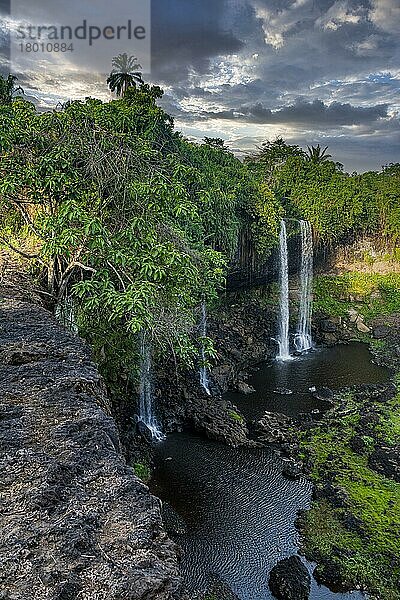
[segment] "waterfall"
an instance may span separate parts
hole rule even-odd
[[[154,414],[153,411],[153,393],[152,370],[152,356],[151,345],[146,339],[146,334],[142,333],[140,341],[141,360],[140,375],[140,391],[139,412],[138,423],[143,423],[150,432],[151,436],[154,441],[162,441],[165,437],[160,429]]]
[[[209,381],[207,369],[205,365],[205,359],[206,361],[204,345],[202,345],[200,353],[201,360],[200,373],[200,383],[203,388],[208,395],[212,395],[209,388]],[[200,332],[200,336],[204,339],[207,335],[207,318],[206,305],[203,301],[201,308]]]
[[[308,221],[300,220],[301,242],[301,258],[300,281],[301,284],[300,295],[299,318],[297,330],[294,340],[296,351],[303,352],[312,348],[312,336],[311,332],[312,312],[312,294],[313,272],[313,242],[311,225]]]
[[[290,359],[289,338],[289,280],[288,257],[288,253],[287,234],[285,221],[281,219],[280,242],[280,309],[279,332],[278,342],[279,348],[279,353],[276,358],[283,361]]]
[[[58,321],[69,331],[77,335],[78,335],[79,331],[78,326],[76,322],[74,310],[74,303],[72,297],[65,294],[61,300],[59,300],[55,308],[55,316]]]

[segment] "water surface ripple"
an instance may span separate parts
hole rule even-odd
[[[296,482],[286,480],[282,475],[283,460],[271,449],[230,448],[189,433],[168,435],[168,439],[157,447],[155,470],[150,489],[164,501],[166,527],[184,551],[182,569],[186,584],[192,590],[205,590],[212,576],[216,575],[228,583],[241,600],[273,600],[268,585],[269,572],[277,561],[297,551],[298,535],[294,525],[297,511],[309,507],[311,499],[311,484],[304,478]],[[367,347],[359,343],[314,352],[302,360],[263,366],[249,382],[258,390],[252,396],[230,395],[249,418],[261,416],[265,410],[278,410],[291,414],[322,406],[310,394],[309,387],[316,386],[338,387],[360,383],[375,383],[387,381],[388,371],[372,363]],[[335,594],[313,582],[311,600],[361,599],[361,593],[347,594]],[[275,394],[274,390],[283,386],[294,391],[289,395]]]

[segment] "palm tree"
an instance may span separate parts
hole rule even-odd
[[[16,86],[16,81],[19,79],[14,75],[9,74],[7,79],[0,75],[0,105],[7,105],[11,104],[14,98],[19,94],[24,94],[24,90],[20,86]]]
[[[322,151],[322,149],[319,144],[316,147],[312,146],[313,147],[308,146],[308,153],[307,160],[315,164],[319,164],[328,160],[333,157],[329,154],[325,154],[329,147],[325,147]]]
[[[137,84],[142,85],[143,81],[141,72],[138,70],[142,68],[135,56],[128,56],[126,52],[113,58],[112,63],[113,69],[107,80],[107,84],[112,92],[116,92],[117,96],[124,96],[127,90],[131,87],[136,87]]]

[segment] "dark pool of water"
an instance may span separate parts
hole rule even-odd
[[[167,529],[176,533],[172,536],[184,550],[182,569],[186,584],[191,589],[205,590],[211,576],[216,575],[227,583],[241,600],[273,600],[268,585],[269,572],[276,561],[297,552],[298,536],[294,525],[297,510],[309,508],[311,497],[311,484],[305,479],[295,482],[286,480],[282,475],[282,459],[270,449],[229,448],[188,433],[169,435],[166,441],[157,447],[154,476],[151,483],[152,492],[159,496],[166,506],[165,515]],[[276,410],[291,414],[324,407],[313,399],[308,389],[313,386],[339,387],[359,383],[374,383],[388,381],[388,372],[372,363],[368,349],[360,343],[321,350],[295,361],[264,366],[256,373],[250,382],[258,391],[250,396],[236,395],[232,398],[249,418],[257,418],[266,410]],[[362,594],[335,594],[313,582],[311,600],[361,600]],[[282,396],[273,392],[278,386],[293,389],[293,394]]]
[[[279,412],[292,416],[296,416],[300,413],[327,408],[326,404],[315,398],[309,389],[313,387],[319,388],[327,387],[333,390],[352,385],[381,383],[388,381],[389,373],[387,369],[372,362],[373,358],[366,344],[355,342],[350,344],[318,349],[303,356],[287,362],[274,362],[262,364],[259,369],[248,381],[256,390],[254,394],[245,395],[233,392],[228,393],[226,397],[236,404],[248,419],[259,419],[265,411]],[[291,390],[294,394],[286,395],[275,391],[284,388]]]

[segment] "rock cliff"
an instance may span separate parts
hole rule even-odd
[[[183,597],[178,567],[177,548],[164,532],[160,512],[160,503],[127,465],[121,453],[118,432],[110,413],[105,387],[91,358],[89,349],[81,340],[61,328],[51,314],[39,306],[12,299],[1,299],[0,305],[0,600],[134,600],[147,599],[171,600]]]

